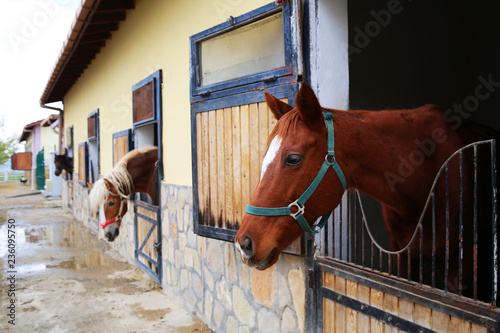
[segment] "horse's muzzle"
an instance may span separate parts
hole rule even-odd
[[[266,259],[260,262],[255,262],[255,255],[252,241],[249,237],[245,237],[242,245],[237,241],[235,242],[235,246],[241,254],[241,258],[242,262],[246,264],[250,267],[255,268],[259,270],[263,270],[267,268],[268,264],[272,261],[276,254],[277,249],[275,248],[270,252]]]
[[[106,231],[105,236],[109,242],[113,242],[115,238],[119,235],[119,230],[117,227],[114,231],[114,233],[112,232],[107,232]]]

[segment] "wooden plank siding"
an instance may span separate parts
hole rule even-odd
[[[467,321],[421,305],[412,302],[374,288],[366,286],[360,283],[343,278],[329,272],[323,271],[322,276],[322,287],[333,291],[338,295],[344,295],[361,303],[381,310],[394,316],[416,324],[424,328],[439,332],[463,332],[467,333],[478,332],[488,332],[487,328],[476,325]],[[364,314],[342,304],[335,299],[323,297],[323,332],[327,333],[338,332],[404,332],[387,323]]]
[[[113,165],[117,165],[116,164],[122,157],[128,153],[128,138],[127,134],[122,136],[116,137],[113,138]]]
[[[87,159],[86,152],[86,144],[82,144],[78,146],[78,158],[79,164],[78,169],[79,175],[78,173],[78,178],[81,183],[85,183],[87,179],[86,176],[86,163]]]
[[[233,230],[238,229],[246,207],[260,179],[260,170],[264,154],[267,148],[267,139],[276,122],[266,103],[262,102],[202,112],[196,115],[198,182],[198,192],[200,225],[204,225]]]

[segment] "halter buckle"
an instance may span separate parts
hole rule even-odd
[[[296,215],[297,217],[300,213],[301,214],[303,215],[305,211],[305,206],[300,206],[298,203],[298,199],[288,205],[289,208],[296,207],[297,207],[297,212],[293,213],[292,213],[290,209],[290,213],[289,215],[296,219]]]
[[[336,163],[335,154],[334,152],[330,152],[330,151],[326,154],[325,158],[325,162],[329,164],[330,165],[332,165]]]

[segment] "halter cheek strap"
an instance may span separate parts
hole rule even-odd
[[[345,191],[347,183],[343,173],[335,158],[334,139],[334,134],[333,115],[330,113],[323,113],[328,133],[327,143],[328,145],[328,151],[325,157],[325,159],[318,173],[311,184],[299,198],[286,207],[270,208],[256,207],[247,204],[246,213],[259,216],[283,216],[290,215],[296,220],[305,232],[316,234],[327,222],[331,214],[331,212],[321,218],[320,222],[311,228],[304,217],[305,207],[306,202],[310,198],[321,182],[330,167],[335,171]],[[292,214],[292,207],[295,207],[297,211]]]
[[[116,217],[106,221],[104,224],[100,224],[101,228],[102,229],[106,228],[106,227],[115,222],[117,222],[121,221],[123,208],[126,203],[126,201],[130,199],[130,197],[125,195],[118,190],[117,189],[118,194],[114,196],[118,196],[122,198],[121,202],[120,203],[120,208],[117,216]]]

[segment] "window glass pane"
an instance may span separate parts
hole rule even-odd
[[[201,42],[201,85],[205,86],[219,82],[273,69],[285,66],[283,23],[283,17],[282,12],[231,31],[205,41]]]

